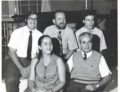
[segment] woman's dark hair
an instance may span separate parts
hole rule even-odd
[[[44,35],[40,37],[38,41],[38,45],[40,45],[41,46],[43,39],[47,37],[51,39],[51,37],[47,35]]]
[[[50,36],[46,35],[44,35],[40,37],[38,41],[38,44],[40,47],[44,38],[50,38],[52,40]],[[42,55],[42,52],[43,51],[39,50],[38,58],[39,60]]]

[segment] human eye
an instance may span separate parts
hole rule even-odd
[[[46,41],[44,44],[43,42],[43,45],[47,45]]]
[[[87,42],[83,41],[82,44],[85,44]]]

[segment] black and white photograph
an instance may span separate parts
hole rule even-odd
[[[1,78],[1,82],[0,84],[1,92],[118,92],[118,57],[118,0],[1,0],[1,46]]]

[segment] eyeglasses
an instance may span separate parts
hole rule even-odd
[[[33,21],[37,21],[39,19],[37,18],[28,18],[28,20]]]

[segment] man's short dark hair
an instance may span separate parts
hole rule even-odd
[[[25,24],[27,24],[27,20],[30,16],[34,14],[37,15],[37,13],[33,11],[29,11],[25,16]]]
[[[65,14],[65,11],[63,10],[56,10],[54,13],[54,20],[55,18],[57,13],[61,13]]]
[[[84,10],[84,15],[83,19],[87,18],[85,17],[91,15],[95,17],[96,17],[95,11],[90,10],[86,10],[85,12]]]
[[[37,14],[37,13],[33,11],[29,11],[26,16],[26,19],[30,18],[28,17],[34,14],[38,15]]]

